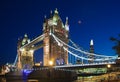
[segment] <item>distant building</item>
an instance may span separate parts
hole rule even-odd
[[[87,56],[89,57],[87,58],[92,59],[87,62],[92,63],[94,62],[94,55],[92,55],[94,52],[94,43],[92,39],[90,42],[90,53],[92,53]]]

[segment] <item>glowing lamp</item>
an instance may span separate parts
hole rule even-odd
[[[49,61],[49,65],[52,66],[53,65],[53,61]]]
[[[30,50],[31,53],[35,52],[33,51],[35,50]]]
[[[20,47],[20,51],[24,52],[26,50],[23,48],[21,49]]]
[[[109,64],[106,66],[109,68],[112,66]]]

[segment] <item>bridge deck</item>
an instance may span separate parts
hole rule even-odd
[[[107,68],[107,65],[110,64],[112,68],[113,67],[116,67],[120,65],[115,63],[116,62],[112,62],[110,63],[101,63],[97,64],[99,63],[91,64],[81,64],[69,65],[55,66],[53,67],[56,68],[67,68],[65,69],[69,68],[67,69],[73,69],[86,68]]]

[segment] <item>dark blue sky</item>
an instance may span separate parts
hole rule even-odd
[[[120,1],[118,0],[0,0],[0,63],[13,62],[17,53],[17,44],[18,38],[22,36],[26,33],[27,33],[30,38],[34,38],[42,34],[42,26],[44,18],[44,15],[47,15],[49,18],[50,12],[50,11],[55,9],[56,7],[58,10],[60,15],[63,22],[65,22],[65,18],[69,16],[70,32],[70,37],[74,42],[88,50],[89,50],[89,43],[90,39],[93,39],[94,41],[95,52],[99,54],[111,55],[115,55],[115,53],[112,49],[112,46],[115,44],[108,39],[112,36],[117,37],[117,36],[120,32]],[[78,23],[78,21],[81,21],[81,24]]]

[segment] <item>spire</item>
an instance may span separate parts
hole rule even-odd
[[[47,21],[46,16],[45,14],[44,17],[43,26],[43,30],[45,30],[46,24],[46,19]]]
[[[68,17],[66,17],[66,25],[68,25]]]
[[[94,61],[94,55],[92,55],[94,52],[94,46],[93,39],[91,39],[90,42],[90,53],[92,53],[87,56],[92,60],[89,60],[89,63],[93,63]]]
[[[44,15],[44,23],[46,20],[46,15]]]
[[[55,14],[59,14],[58,13],[57,7],[54,12]]]
[[[68,19],[68,17],[66,17],[65,29],[65,30],[69,31]]]
[[[58,12],[57,7],[54,12],[53,19],[54,22],[57,22],[60,18],[58,14]]]
[[[44,19],[46,20],[46,15],[44,15]]]
[[[94,46],[93,39],[91,39],[90,44],[90,53],[94,53]]]
[[[53,15],[51,14],[53,13],[51,9],[50,14],[51,19]]]
[[[90,43],[91,47],[93,44],[94,46],[93,39],[91,39]]]
[[[23,36],[27,38],[28,37],[26,33],[25,35]]]
[[[51,9],[50,14],[52,14],[52,10]]]

